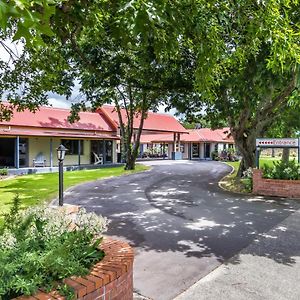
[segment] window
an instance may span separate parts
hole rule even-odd
[[[65,153],[68,155],[78,155],[79,153],[79,140],[61,140],[61,143],[69,150]],[[80,140],[80,155],[83,155],[84,151],[83,152],[83,147],[84,145],[83,140]]]

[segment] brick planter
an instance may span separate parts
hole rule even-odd
[[[84,300],[133,300],[133,264],[134,256],[133,249],[125,242],[109,239],[105,239],[101,244],[101,248],[106,254],[103,260],[95,265],[91,270],[90,274],[84,277],[72,277],[64,280],[65,283],[74,289],[75,293],[75,299]],[[15,299],[21,300],[25,299],[36,300],[36,299],[43,300],[58,299],[62,300],[66,298],[61,296],[55,291],[48,294],[40,290],[36,295],[27,297],[28,296],[21,296]]]
[[[253,193],[259,195],[274,196],[292,198],[300,198],[300,180],[286,180],[272,179],[268,179],[262,178],[262,170],[258,169],[253,169]]]

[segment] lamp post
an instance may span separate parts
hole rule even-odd
[[[66,151],[69,149],[65,148],[62,144],[56,149],[57,151],[57,156],[59,164],[59,206],[63,206],[63,162],[65,157]]]

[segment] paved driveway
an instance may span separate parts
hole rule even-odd
[[[210,272],[226,260],[251,243],[257,235],[267,231],[295,211],[300,205],[295,201],[276,200],[269,198],[243,196],[222,191],[218,186],[217,181],[231,170],[227,165],[216,162],[189,162],[158,161],[146,163],[153,166],[152,170],[143,173],[84,184],[78,186],[67,192],[66,202],[81,205],[89,210],[108,217],[111,221],[108,234],[128,241],[136,249],[136,256],[134,268],[134,286],[137,293],[156,300],[165,300],[172,299]]]

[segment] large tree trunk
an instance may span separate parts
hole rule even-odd
[[[290,149],[288,148],[283,148],[282,156],[282,160],[283,162],[287,162],[289,161]]]
[[[283,162],[287,162],[289,161],[290,149],[288,148],[283,148],[282,159]],[[291,137],[292,133],[291,129],[289,128],[285,128],[284,132],[284,136],[282,136],[287,138]]]

